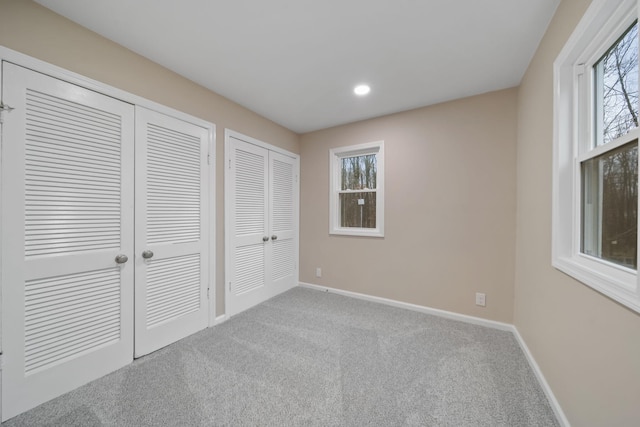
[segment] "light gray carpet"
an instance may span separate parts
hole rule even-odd
[[[208,329],[143,358],[122,369],[6,422],[2,427],[27,426],[457,426],[557,426],[554,415],[512,334],[491,329],[313,290],[295,288],[216,327]]]

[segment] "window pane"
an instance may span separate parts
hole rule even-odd
[[[370,154],[361,156],[345,157],[341,159],[341,190],[351,190],[376,189],[377,162],[377,158],[375,154]]]
[[[621,265],[635,269],[637,268],[637,218],[638,196],[638,141],[634,140],[630,143],[584,162],[582,166],[582,252]]]
[[[636,21],[627,31],[595,65],[596,103],[596,132],[597,138],[596,145],[600,145],[611,141],[625,134],[630,130],[638,126],[638,26]]]
[[[376,192],[356,192],[352,193],[339,193],[340,205],[340,223],[341,227],[363,228],[376,228]]]

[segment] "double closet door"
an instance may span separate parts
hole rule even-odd
[[[2,102],[13,110],[5,109],[2,118],[2,342],[3,358],[2,381],[2,415],[5,420],[125,365],[133,360],[207,326],[208,240],[206,165],[209,130],[4,61],[2,65]]]
[[[297,155],[279,150],[265,148],[265,144],[252,143],[250,138],[227,131],[227,212],[227,272],[226,313],[231,316],[262,302],[297,285],[298,275],[298,264],[299,160]]]

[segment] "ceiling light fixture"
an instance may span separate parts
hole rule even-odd
[[[363,96],[368,94],[370,91],[371,90],[369,86],[365,84],[363,84],[356,86],[354,89],[354,93],[359,96]]]

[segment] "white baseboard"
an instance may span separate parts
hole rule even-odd
[[[359,299],[424,313],[455,320],[500,330],[511,332],[519,344],[528,361],[529,364],[546,396],[558,421],[562,427],[570,427],[570,424],[538,365],[532,355],[523,339],[517,329],[514,325],[438,309],[403,302],[339,289],[302,282],[298,286],[310,289],[338,294]]]
[[[465,315],[443,310],[408,303],[379,297],[322,286],[304,282],[300,282],[299,285],[306,288],[333,293],[368,301],[375,302],[387,305],[438,316],[450,319],[506,331],[512,331],[513,325],[496,321]]]
[[[229,318],[226,314],[222,314],[224,315],[217,316],[214,321],[214,326],[221,324],[227,321]]]
[[[564,427],[570,427],[570,424],[559,403],[544,376],[540,368],[522,337],[514,324],[511,329],[528,361],[531,368],[532,369],[552,408],[560,425]]]

